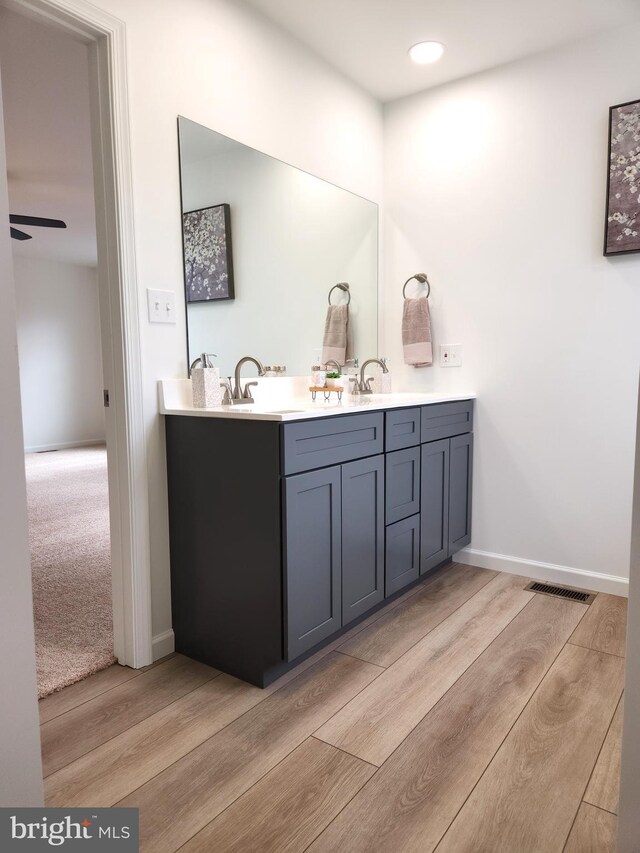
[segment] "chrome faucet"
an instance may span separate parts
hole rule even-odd
[[[365,378],[365,371],[368,365],[375,363],[381,366],[383,373],[388,373],[388,369],[384,361],[376,358],[365,360],[360,370],[360,380],[356,380],[353,393],[357,395],[360,394],[372,394],[371,383],[373,377]]]
[[[248,362],[252,363],[257,367],[259,376],[263,376],[265,372],[264,368],[261,362],[253,357],[249,356],[245,356],[239,360],[235,368],[233,391],[229,396],[229,400],[227,403],[226,394],[223,404],[249,404],[254,402],[253,398],[250,391],[251,387],[257,385],[257,382],[247,382],[243,390],[241,383],[241,370],[243,365]]]
[[[334,365],[336,369],[335,372],[337,372],[341,377],[342,375],[342,368],[340,364],[336,360],[332,359],[331,359],[327,361],[325,366],[327,367],[330,365]]]

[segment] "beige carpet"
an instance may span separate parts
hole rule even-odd
[[[106,450],[103,445],[37,454],[26,454],[26,466],[30,529],[38,684],[39,696],[43,697],[114,663],[113,647],[112,604]]]

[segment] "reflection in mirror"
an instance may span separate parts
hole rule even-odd
[[[238,359],[247,354],[258,357],[264,365],[286,365],[288,375],[306,376],[327,344],[340,355],[343,341],[341,324],[347,312],[353,357],[361,360],[377,354],[377,293],[378,205],[188,120],[178,118],[179,134],[189,364],[204,352],[216,354],[222,377],[231,375]],[[324,340],[330,289],[347,282],[348,289],[339,287],[331,292],[331,305],[350,305],[332,313],[329,341]]]

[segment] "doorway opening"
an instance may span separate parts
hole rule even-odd
[[[84,0],[76,0],[71,10],[66,0],[0,0],[0,91],[4,100],[7,169],[0,162],[0,181],[6,179],[11,203],[13,264],[0,270],[15,285],[32,552],[40,696],[112,663],[113,659],[136,669],[152,663],[147,479],[132,201],[124,24]],[[50,83],[45,100],[32,100]],[[41,66],[48,60],[48,81]],[[14,56],[22,48],[29,57]]]
[[[89,83],[89,56],[87,46],[66,33],[6,8],[0,8],[0,70],[2,77],[12,255],[13,259],[31,555],[38,692],[41,698],[114,663],[114,651],[107,452],[103,398],[102,358]]]

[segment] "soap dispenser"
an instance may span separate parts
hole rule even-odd
[[[376,378],[375,384],[377,392],[383,394],[392,392],[392,382],[391,373],[388,367],[389,363],[387,357],[380,357],[380,361],[387,367],[387,373],[382,372]]]
[[[194,407],[201,408],[208,408],[221,405],[223,393],[220,383],[220,373],[219,368],[213,366],[209,356],[216,356],[211,353],[204,353],[191,364],[191,377]]]

